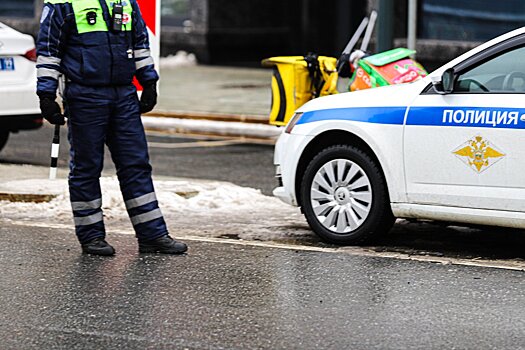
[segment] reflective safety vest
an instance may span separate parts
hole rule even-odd
[[[148,32],[136,0],[116,0],[123,7],[122,22],[122,31],[112,31],[112,16],[114,0],[45,0],[37,46],[38,93],[55,93],[57,86],[57,78],[62,72],[71,82],[92,86],[128,85],[132,83],[135,75],[142,85],[159,80],[154,68],[154,63],[149,50]]]
[[[75,17],[77,28],[79,34],[94,32],[108,32],[108,28],[107,19],[103,18],[105,13],[101,5],[101,1],[97,0],[73,0],[72,5]],[[132,22],[131,18],[133,10],[129,1],[123,0],[121,3],[123,7],[123,31],[132,31]],[[105,3],[111,15],[112,10],[115,0],[105,0]],[[90,24],[88,21],[88,14],[94,12],[96,15],[96,19],[95,24]],[[66,0],[49,0],[50,3],[62,2]]]

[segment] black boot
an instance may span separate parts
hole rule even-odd
[[[84,254],[98,255],[103,256],[111,256],[115,254],[115,249],[110,245],[102,238],[96,238],[82,245],[82,250]]]
[[[168,235],[166,235],[150,241],[139,241],[139,253],[150,253],[173,254],[182,254],[186,252],[188,248],[186,244],[181,242],[177,242]]]

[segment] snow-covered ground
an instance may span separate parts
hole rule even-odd
[[[286,239],[292,235],[294,239],[302,237],[310,239],[312,235],[298,209],[287,205],[275,198],[263,195],[259,190],[247,188],[224,182],[179,179],[181,180],[161,180],[155,181],[157,195],[161,209],[173,234],[198,235],[213,237],[237,237],[241,239]],[[72,224],[72,217],[66,180],[29,180],[3,182],[0,186],[0,192],[42,194],[50,194],[57,195],[54,199],[46,203],[0,202],[0,219],[56,224]],[[103,208],[106,225],[109,229],[125,230],[133,233],[125,208],[116,177],[103,177],[101,183],[103,198]]]

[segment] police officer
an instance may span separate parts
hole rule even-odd
[[[157,100],[156,84],[159,78],[150,54],[148,33],[136,0],[45,0],[37,44],[37,92],[43,117],[52,124],[66,124],[56,99],[59,76],[64,75],[66,79],[65,99],[67,103],[70,158],[69,188],[76,232],[84,253],[99,255],[114,255],[115,249],[105,241],[105,232],[102,209],[102,198],[99,180],[103,168],[104,144],[108,146],[115,164],[122,194],[139,243],[139,253],[181,254],[188,250],[186,245],[171,238],[158,205],[151,177],[151,169],[144,129],[141,120],[141,114],[153,110]],[[133,83],[134,76],[144,88],[140,101]]]

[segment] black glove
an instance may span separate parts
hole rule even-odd
[[[40,95],[40,107],[42,115],[48,122],[54,125],[65,125],[65,120],[64,116],[61,111],[59,104],[55,101],[56,97],[52,95]]]
[[[145,86],[141,96],[140,103],[140,112],[143,113],[147,113],[153,110],[153,109],[157,103],[157,94],[156,83],[154,83]]]

